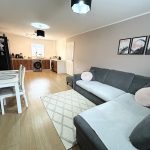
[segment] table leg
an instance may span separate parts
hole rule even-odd
[[[20,98],[19,87],[18,82],[15,86],[16,98],[18,110],[18,113],[22,113],[21,101]]]

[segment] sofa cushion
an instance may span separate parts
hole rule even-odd
[[[142,88],[145,87],[150,87],[150,77],[146,77],[137,75],[135,75],[133,80],[129,88],[128,92],[132,93],[133,94],[137,93],[135,92]]]
[[[93,80],[98,81],[103,83],[109,71],[109,69],[98,68],[96,67],[91,67],[90,71],[93,75]]]
[[[109,150],[133,150],[137,149],[130,143],[129,137],[131,133],[135,127],[140,122],[150,113],[150,109],[144,107],[136,103],[132,94],[127,93],[120,96],[114,100],[100,105],[79,114],[91,127],[96,133],[105,145]]]
[[[150,133],[149,135],[150,127],[150,115],[149,115],[145,118],[144,119],[144,120],[138,124],[131,134],[130,137],[130,139],[133,145],[137,148],[141,150],[149,150],[150,148]]]
[[[144,106],[150,107],[150,87],[146,87],[148,88],[143,88],[139,90],[135,93],[135,98],[136,102]]]
[[[109,71],[109,72],[104,82],[104,83],[120,89],[127,92],[130,85],[134,77],[134,74],[130,73],[123,72],[114,70],[113,70]]]
[[[125,92],[121,90],[111,86],[101,83],[97,81],[86,81],[78,80],[76,83],[77,85],[91,93],[104,100],[104,101],[108,101],[112,100],[117,97],[125,93]]]

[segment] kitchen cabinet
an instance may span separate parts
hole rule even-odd
[[[50,60],[46,59],[48,60],[42,60],[42,69],[50,69]]]
[[[26,66],[26,70],[32,70],[33,68],[33,59],[12,59],[11,62],[13,71],[14,70],[18,70],[20,65],[22,64],[25,68]],[[50,60],[46,59],[43,59],[42,62],[42,69],[50,69]]]

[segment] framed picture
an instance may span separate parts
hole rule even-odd
[[[148,41],[145,54],[148,55],[150,55],[150,35]]]
[[[128,39],[120,39],[119,41],[118,54],[121,55],[126,55],[130,52],[129,51],[130,46],[131,38],[126,38]]]
[[[136,55],[144,54],[145,46],[146,46],[147,36],[142,36],[140,37],[136,37],[132,39],[132,42],[130,50],[130,54],[134,54],[132,55],[138,54]]]

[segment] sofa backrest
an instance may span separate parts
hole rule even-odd
[[[93,76],[93,80],[98,81],[102,83],[107,84],[120,89],[124,91],[129,93],[134,94],[140,89],[144,87],[150,87],[150,77],[146,77],[138,75],[136,75],[132,73],[124,72],[115,70],[111,70],[102,68],[95,67],[91,67],[90,72],[92,72]]]
[[[137,75],[135,75],[133,80],[128,90],[129,93],[135,94],[136,92],[137,91],[142,88],[145,87],[150,87],[150,77],[146,77]]]
[[[120,71],[112,70],[111,69],[107,75],[106,79],[105,79],[104,83],[120,89],[124,91],[128,92],[128,90],[130,86],[130,84],[131,84],[134,77],[134,74]]]
[[[93,75],[93,80],[94,80],[104,83],[104,81],[109,71],[109,69],[98,68],[96,67],[91,67],[90,71]]]

